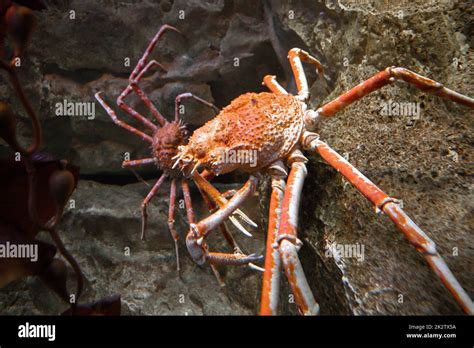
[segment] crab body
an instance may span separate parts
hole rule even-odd
[[[335,151],[319,139],[319,135],[313,132],[322,120],[329,117],[362,98],[366,95],[398,80],[405,82],[421,90],[469,107],[474,109],[474,99],[470,98],[445,87],[441,84],[401,67],[389,67],[315,110],[309,109],[306,104],[309,99],[309,87],[303,71],[302,62],[307,62],[315,66],[320,76],[324,76],[320,62],[303,50],[296,48],[289,51],[288,56],[296,81],[299,94],[292,96],[276,81],[275,76],[265,75],[263,82],[273,93],[247,93],[236,98],[213,119],[194,132],[187,145],[179,147],[176,164],[182,169],[184,175],[191,176],[199,188],[211,197],[215,196],[220,209],[199,222],[191,224],[187,240],[187,248],[197,263],[204,262],[207,251],[203,242],[207,235],[240,207],[256,190],[259,174],[268,173],[271,177],[272,183],[262,296],[261,315],[275,314],[278,308],[280,269],[284,269],[300,312],[304,314],[317,314],[319,309],[303,270],[297,254],[303,243],[298,238],[298,210],[307,171],[306,164],[308,160],[303,154],[302,150],[317,152],[325,161],[339,172],[371,202],[379,212],[386,214],[414,247],[425,256],[429,264],[466,313],[474,314],[474,304],[451,272],[439,253],[434,242],[408,216],[401,208],[397,199],[390,197]],[[217,190],[200,175],[199,168],[204,168],[203,173],[216,175],[238,170],[250,173],[247,183],[228,201],[219,199]],[[255,161],[240,161],[246,159],[245,154],[253,154]]]
[[[247,93],[235,99],[214,118],[193,133],[187,145],[180,149],[184,156],[184,161],[189,160],[187,168],[193,168],[197,165],[209,170],[218,175],[230,172],[237,169],[248,172],[258,171],[281,158],[285,158],[296,146],[304,129],[304,123],[303,119],[304,105],[291,95],[279,95],[271,93]]]
[[[177,168],[173,169],[173,157],[178,153],[178,146],[186,144],[189,136],[185,126],[180,122],[169,122],[162,127],[156,130],[153,136],[153,141],[151,147],[153,156],[158,167],[160,169],[171,177],[176,178],[182,177],[182,173]]]
[[[195,220],[195,214],[192,204],[190,188],[187,180],[177,165],[175,159],[181,148],[185,146],[189,138],[188,132],[180,116],[180,105],[186,99],[192,99],[212,109],[217,113],[219,109],[212,104],[189,92],[178,94],[175,98],[175,119],[171,122],[163,116],[140,86],[139,82],[151,67],[157,66],[166,72],[166,68],[157,61],[149,58],[158,41],[166,31],[172,31],[180,33],[178,29],[165,24],[159,30],[149,44],[146,50],[129,77],[129,83],[117,99],[117,104],[121,109],[140,123],[146,130],[140,130],[118,118],[117,114],[107,103],[98,91],[95,95],[96,99],[102,106],[115,124],[140,138],[150,146],[150,157],[136,160],[125,159],[122,163],[122,167],[131,169],[137,166],[154,164],[162,173],[141,204],[142,227],[141,236],[144,240],[147,222],[147,206],[156,194],[166,179],[171,179],[169,194],[168,227],[175,244],[176,261],[178,273],[180,269],[178,241],[180,237],[174,225],[178,184],[182,190],[187,218],[191,225]],[[207,245],[203,240],[197,241],[190,234],[186,240],[192,259],[201,264],[209,261],[214,273],[220,282],[222,281],[214,264],[234,264],[239,265],[246,264],[259,259],[252,255],[247,256],[243,254],[230,232],[223,226],[220,230],[234,252],[230,258],[237,260],[233,263],[228,261],[229,257],[223,257],[219,254],[207,252]],[[133,92],[138,96],[154,118],[153,122],[126,103],[125,98]],[[215,210],[215,204],[201,191],[202,197],[210,211]],[[251,221],[244,213],[239,213],[247,221]],[[232,217],[231,222],[240,226],[236,219]]]

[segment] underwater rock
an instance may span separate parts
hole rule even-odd
[[[81,302],[89,302],[96,298],[101,298],[111,293],[120,293],[122,301],[122,314],[139,315],[248,315],[257,313],[259,297],[259,273],[244,267],[224,268],[220,270],[226,286],[221,288],[209,266],[200,267],[191,260],[184,245],[184,239],[187,232],[184,208],[177,208],[176,227],[181,236],[180,246],[181,272],[178,277],[173,243],[167,224],[169,185],[165,185],[148,207],[149,218],[146,241],[140,239],[141,220],[140,215],[140,203],[150,188],[141,183],[122,186],[101,184],[91,181],[82,180],[72,197],[74,206],[66,210],[59,228],[64,243],[80,264],[86,279],[86,287]],[[14,282],[0,291],[0,314],[58,314],[68,308],[38,280],[29,279],[21,282]],[[263,233],[256,231],[254,240],[234,234],[244,251],[261,253],[263,249]],[[217,251],[230,252],[222,237],[215,232],[209,240],[210,247]],[[202,202],[196,199],[194,205],[197,212],[205,212]],[[247,207],[250,217],[255,218],[249,208],[257,203],[254,197]],[[219,186],[219,190],[226,190],[236,186]],[[181,206],[181,195],[178,195],[178,206]],[[71,275],[71,284],[75,281]]]
[[[89,178],[110,184],[128,173],[119,167],[124,152],[129,151],[133,159],[147,156],[149,150],[143,142],[116,126],[97,104],[95,120],[54,116],[54,103],[64,100],[94,102],[93,93],[100,89],[116,111],[115,99],[126,84],[131,68],[123,64],[129,57],[132,68],[149,41],[163,22],[177,26],[186,38],[173,33],[163,37],[156,54],[168,71],[154,71],[143,80],[143,88],[169,119],[174,116],[174,95],[189,90],[221,107],[245,91],[262,91],[261,80],[265,74],[276,74],[282,85],[295,92],[285,52],[294,45],[308,50],[325,65],[324,80],[308,73],[314,107],[334,98],[380,70],[393,65],[406,67],[436,80],[461,93],[473,97],[472,5],[463,1],[396,1],[335,0],[215,1],[117,1],[104,2],[76,0],[61,2],[38,14],[39,23],[21,76],[40,113],[51,153],[77,161]],[[402,200],[407,213],[427,232],[468,294],[474,297],[472,215],[474,201],[469,182],[473,150],[472,111],[398,82],[368,96],[322,124],[317,133],[388,194]],[[424,260],[385,216],[376,216],[371,205],[335,171],[329,168],[318,155],[308,155],[310,160],[300,209],[301,259],[322,314],[462,314],[460,309]],[[98,298],[114,292],[122,293],[124,314],[254,314],[258,312],[260,276],[241,268],[226,268],[229,284],[222,292],[209,269],[195,266],[182,248],[183,280],[177,280],[172,242],[166,226],[167,194],[161,193],[150,207],[150,235],[146,242],[139,241],[139,206],[148,188],[142,184],[119,186],[80,181],[77,196],[77,208],[67,212],[62,226],[65,243],[81,264],[91,285],[84,299]],[[0,314],[51,314],[60,312],[59,302],[33,279],[0,290]],[[260,199],[262,220],[256,241],[244,239],[247,250],[261,251],[268,200],[263,191]],[[412,103],[419,108],[417,114],[383,116],[381,109],[389,103]],[[213,113],[190,102],[186,119],[193,128],[207,121]],[[282,289],[282,314],[296,314],[295,306],[288,303],[288,289]],[[20,136],[28,137],[25,117],[17,128]],[[356,250],[356,255],[331,253],[327,250]],[[153,166],[139,172],[147,176],[157,176]],[[178,225],[182,234],[187,230],[181,212]],[[15,99],[0,85],[0,97]],[[131,105],[144,112],[136,97],[131,97]],[[133,257],[124,257],[123,248],[129,244]],[[183,292],[186,300],[183,306],[176,299]],[[216,247],[225,250],[223,242],[216,239]],[[74,21],[68,16],[73,8],[77,17]],[[119,112],[123,120],[131,118]],[[183,9],[185,18],[178,18]]]

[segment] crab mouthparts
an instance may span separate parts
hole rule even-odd
[[[172,169],[179,167],[185,176],[189,176],[194,174],[199,168],[201,164],[201,162],[190,155],[185,153],[186,152],[181,152],[177,155],[171,159],[176,161],[173,165]]]

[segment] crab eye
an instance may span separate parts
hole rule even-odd
[[[195,152],[195,154],[196,158],[200,159],[204,157],[205,157],[206,153],[202,148],[198,148]]]
[[[166,144],[171,146],[175,146],[179,144],[179,139],[178,139],[174,137],[170,137],[165,140]]]

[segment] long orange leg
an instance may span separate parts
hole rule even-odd
[[[277,314],[277,310],[279,297],[281,262],[279,250],[274,243],[277,239],[281,215],[281,210],[285,187],[284,175],[277,172],[272,174],[272,190],[269,209],[269,216],[267,234],[265,262],[265,268],[263,280],[261,300],[260,315],[273,315]]]
[[[229,201],[215,188],[210,184],[208,180],[198,173],[196,171],[193,178],[201,192],[203,192],[213,201],[221,208],[225,206]],[[237,217],[241,219],[251,226],[256,227],[258,226],[239,209],[236,209],[229,218],[229,219],[241,232],[247,236],[251,237],[252,235],[241,225],[237,219]],[[209,173],[205,173],[207,177],[211,177]]]
[[[186,179],[182,179],[181,181],[181,185],[184,199],[185,202],[186,212],[189,225],[195,222],[195,217],[194,210],[192,204],[191,195],[189,187],[189,185]]]
[[[174,241],[175,247],[176,261],[178,274],[180,270],[180,265],[179,250],[178,245],[179,235],[174,226],[175,220],[174,216],[175,212],[176,194],[177,186],[176,179],[172,179],[170,187],[169,209],[168,216],[168,227]]]
[[[239,253],[241,253],[241,250],[231,233],[226,228],[225,224],[221,224],[219,227],[220,230],[229,245],[230,245],[234,252]],[[211,213],[216,210],[216,206],[209,198],[201,189],[199,189],[201,196],[203,199],[210,213]]]
[[[241,253],[240,247],[237,244],[234,238],[230,232],[226,228],[225,224],[221,224],[219,227],[225,239],[235,252]],[[198,186],[199,191],[210,213],[214,212],[216,208],[216,204],[210,199],[202,189],[202,188]],[[210,181],[214,178],[214,174],[205,170],[199,175],[206,181]]]
[[[323,75],[323,68],[321,63],[317,59],[313,57],[307,52],[298,48],[292,48],[288,53],[288,57],[294,76],[295,76],[298,93],[297,99],[301,101],[307,101],[309,97],[309,90],[307,80],[305,74],[303,70],[302,62],[305,62],[314,65],[319,75]]]
[[[315,137],[307,142],[307,149],[317,151],[325,161],[335,168],[370,201],[374,204],[377,209],[387,214],[412,245],[425,257],[429,265],[440,278],[444,285],[452,294],[458,303],[467,314],[474,314],[474,307],[473,302],[454,276],[445,262],[436,250],[436,245],[408,216],[400,207],[396,200],[390,197],[381,190],[348,162],[340,155],[326,144]]]
[[[295,78],[298,91],[298,95],[297,98],[302,101],[307,101],[309,97],[309,89],[305,73],[303,69],[302,62],[306,62],[315,66],[318,74],[323,75],[323,68],[321,63],[307,52],[298,48],[293,48],[288,53],[288,58]],[[289,93],[277,82],[275,75],[266,75],[263,80],[263,85],[267,86],[274,94],[285,95]]]
[[[146,209],[148,204],[155,195],[162,184],[167,177],[167,175],[166,174],[162,174],[151,190],[146,197],[142,203],[141,208],[142,222],[141,239],[145,239],[145,235],[147,220],[147,213]]]
[[[264,85],[271,91],[276,94],[283,95],[287,95],[288,93],[278,82],[276,79],[276,76],[272,75],[266,75],[263,80],[262,85]]]
[[[281,213],[281,218],[278,233],[276,240],[286,276],[292,289],[295,301],[301,313],[305,315],[317,315],[319,312],[319,306],[315,300],[305,276],[303,269],[298,256],[298,251],[303,243],[297,237],[298,211],[301,193],[304,181],[307,171],[305,163],[308,160],[299,154],[293,157],[290,154],[291,170],[287,182],[282,204]]]
[[[243,265],[260,260],[262,258],[256,255],[230,254],[225,253],[209,252],[206,244],[204,240],[207,235],[215,228],[221,224],[256,190],[256,186],[258,181],[256,177],[251,176],[244,186],[222,207],[219,210],[197,223],[190,224],[190,230],[187,236],[186,243],[189,252],[191,256],[196,263],[201,265],[208,261],[212,264],[231,265]],[[209,197],[214,193],[209,191],[207,186],[203,186],[201,180],[196,180],[197,177],[203,178],[196,171],[193,176],[197,186],[201,188]]]
[[[474,108],[474,99],[470,98],[445,87],[440,83],[422,76],[404,68],[398,67],[389,67],[384,70],[379,72],[367,80],[354,87],[337,98],[329,102],[317,109],[318,116],[329,117],[368,94],[398,80],[404,81],[425,92],[433,94],[443,98],[448,99],[469,107]]]
[[[194,210],[192,204],[191,196],[190,192],[189,185],[186,179],[182,179],[181,185],[185,202],[186,209],[188,221],[189,224],[194,224],[195,222],[195,217]],[[216,266],[212,264],[210,264],[211,269],[218,282],[221,287],[224,287],[225,285],[224,281]]]
[[[244,254],[244,253],[238,244],[234,237],[227,228],[225,223],[219,225],[219,229],[221,233],[235,254]],[[198,187],[200,192],[201,196],[206,204],[210,213],[214,212],[216,208],[216,204],[212,201],[209,198],[206,194],[202,189]],[[262,268],[250,262],[248,265],[250,269],[256,270],[261,272],[264,271]],[[223,193],[222,196],[227,198],[228,193],[231,197],[236,194],[236,190],[230,190]],[[207,177],[211,177],[208,174]]]

